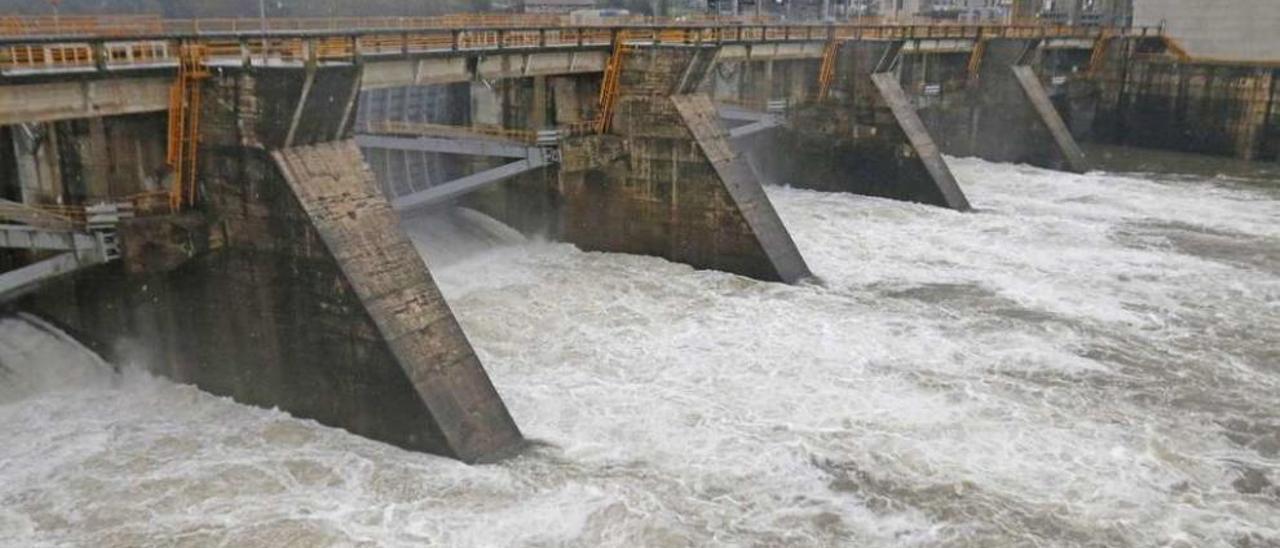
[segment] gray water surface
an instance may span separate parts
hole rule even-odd
[[[778,188],[769,193],[821,284],[782,286],[637,256],[581,252],[569,245],[520,240],[473,222],[436,242],[429,222],[407,226],[432,260],[441,286],[524,432],[541,443],[526,455],[497,465],[472,467],[382,445],[277,412],[250,408],[129,370],[115,385],[92,380],[36,383],[0,403],[0,545],[163,546],[690,546],[1277,546],[1280,537],[1280,194],[1265,185],[1238,185],[1213,177],[1072,175],[964,159],[950,162],[979,211],[971,214],[863,197]],[[17,323],[0,323],[0,360],[19,377],[50,367],[77,367],[58,342],[37,337]]]

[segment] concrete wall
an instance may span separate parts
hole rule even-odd
[[[1098,140],[1103,142],[1186,152],[1230,156],[1251,160],[1270,160],[1280,158],[1280,111],[1275,108],[1280,102],[1280,69],[1211,63],[1179,63],[1167,59],[1124,61],[1113,57],[1100,81],[1101,89],[1099,109],[1094,126]]]
[[[1165,23],[1169,34],[1180,42],[1193,56],[1240,60],[1271,61],[1280,60],[1280,3],[1275,0],[1135,0],[1134,13],[1136,25],[1155,26]]]

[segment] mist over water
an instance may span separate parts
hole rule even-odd
[[[0,545],[168,546],[461,545],[683,546],[688,545],[910,545],[1277,546],[1280,542],[1280,189],[1213,178],[1066,174],[966,159],[950,162],[979,212],[971,214],[863,197],[773,187],[769,193],[821,284],[786,286],[693,269],[654,258],[582,252],[569,245],[523,240],[471,213],[405,222],[522,430],[542,444],[527,454],[498,465],[473,467],[385,446],[274,411],[251,408],[135,372],[0,394]],[[0,322],[0,362],[22,380],[59,361],[60,344],[18,347],[34,333],[21,321]]]

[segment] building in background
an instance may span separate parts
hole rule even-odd
[[[1280,0],[1134,0],[1134,24],[1141,26],[1165,26],[1169,35],[1175,37],[1192,56],[1257,61],[1280,61]]]
[[[923,19],[968,22],[1004,21],[1009,17],[1013,0],[864,0],[863,4],[870,4],[869,11],[889,19],[901,21]]]
[[[595,0],[524,0],[523,5],[523,11],[527,13],[569,13],[574,11],[595,8],[597,3]]]
[[[1134,0],[1030,0],[1025,3],[1031,5],[1034,16],[1042,21],[1063,24],[1127,26],[1131,23]]]

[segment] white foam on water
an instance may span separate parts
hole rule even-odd
[[[769,190],[780,213],[822,284],[787,286],[695,269],[648,257],[583,252],[566,245],[493,237],[492,227],[471,222],[460,236],[406,222],[523,432],[543,443],[533,452],[495,466],[469,466],[405,451],[133,373],[117,384],[91,383],[0,401],[0,545],[1096,545],[1280,544],[1280,200],[1276,194],[1213,183],[1067,174],[965,159],[950,161],[979,212],[964,214],[892,201],[781,188]],[[479,254],[453,237],[494,244]],[[17,374],[51,360],[40,354]],[[0,344],[17,337],[0,323]]]

